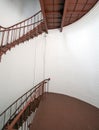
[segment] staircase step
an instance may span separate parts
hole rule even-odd
[[[41,98],[41,96],[39,96],[39,97],[34,99],[33,101],[29,103],[25,110],[24,110],[22,114],[15,124],[14,127],[14,129],[19,129],[22,125],[28,118],[33,112],[36,112],[34,111],[38,108]],[[8,126],[9,123],[9,125],[13,123],[13,121],[14,121],[16,120],[14,119],[18,117],[20,113],[19,111],[19,114],[16,114],[13,118],[9,120],[8,124],[5,126]],[[23,109],[24,109],[24,108],[23,107]]]
[[[5,45],[1,47],[0,48],[0,57],[4,54],[9,50],[17,45],[21,44],[19,43],[25,43],[23,42],[28,41],[33,38],[36,37],[44,32],[46,32],[45,29],[44,24],[42,21],[41,23],[32,30],[31,30],[22,36],[18,39],[17,39],[14,41],[10,43],[8,43]]]

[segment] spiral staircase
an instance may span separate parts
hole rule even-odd
[[[34,38],[35,37],[36,37],[44,32],[46,32],[46,29],[45,28],[43,19],[41,11],[40,11],[31,17],[23,21],[8,28],[0,27],[0,37],[1,35],[0,43],[1,41],[0,50],[0,57],[4,54],[9,50],[17,45],[21,44],[19,43],[24,43],[24,42]]]
[[[25,20],[7,28],[0,26],[0,59],[3,54],[6,54],[7,51],[19,44],[34,38],[43,33],[43,32],[48,33],[48,29],[60,29],[60,31],[62,31],[64,26],[66,26],[73,23],[74,22],[78,20],[88,12],[98,1],[98,0],[61,0],[40,0],[41,10],[42,11],[40,11],[31,17]]]
[[[49,28],[50,29],[60,29],[60,31],[62,31],[64,26],[70,25],[71,24],[78,20],[88,12],[98,1],[98,0],[50,0],[40,0],[41,10],[31,17],[25,20],[7,28],[0,26],[0,60],[2,56],[2,55],[9,51],[14,47],[29,40],[34,38],[43,33],[48,33]],[[0,115],[0,129],[3,130],[19,130],[17,129],[28,130],[30,129],[37,130],[35,126],[34,129],[33,129],[33,125],[31,128],[32,121],[38,108],[39,104],[42,99],[43,95],[47,92],[48,92],[47,87],[48,89],[48,83],[50,79],[45,79],[45,80],[41,82],[37,85],[35,86],[19,98],[12,104],[3,112]],[[95,112],[96,110],[99,115],[99,110],[95,108]],[[94,130],[98,130],[99,126],[99,125],[95,125],[98,127]],[[99,117],[97,117],[96,122],[99,118]],[[92,130],[91,127],[90,130]]]
[[[42,97],[45,92],[48,92],[48,89],[49,83],[48,83],[50,79],[51,78],[47,79],[46,79],[41,82],[29,90],[20,97],[14,102],[4,111],[0,114],[0,130],[12,130],[16,129],[16,130],[20,129],[20,128],[25,130],[29,130],[31,124],[34,116],[36,112],[39,105],[40,101]]]

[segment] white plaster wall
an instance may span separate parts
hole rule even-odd
[[[20,45],[13,48],[4,55],[2,56],[2,60],[0,64],[0,113],[8,106],[13,102],[19,97],[38,83],[43,80],[43,74],[44,68],[43,70],[44,60],[44,52],[45,42],[43,34],[42,35],[29,41],[24,43],[25,44],[20,44]]]
[[[69,95],[80,99],[90,103],[98,107],[99,107],[99,2],[88,14],[78,21],[73,24],[68,26],[64,28],[63,33],[60,33],[58,30],[50,31],[47,37],[47,44],[46,69],[46,73],[47,77],[51,77],[50,87],[50,91]]]
[[[49,33],[46,38],[46,64],[45,62],[46,70],[46,78],[50,77],[51,78],[49,91],[54,92],[66,94],[78,98],[96,106],[99,107],[99,51],[99,3],[98,3],[93,10],[77,22],[67,27],[66,26],[61,34],[58,30],[53,30],[49,31]],[[35,84],[43,79],[43,57],[45,42],[44,34],[24,44],[17,46],[5,55],[3,55],[2,60],[0,64],[0,112],[4,109],[10,104],[18,97],[32,87],[34,78],[34,59],[35,45],[36,47],[36,56],[38,57],[36,61],[36,65]],[[26,16],[24,14],[21,18],[19,11],[16,15],[12,15],[9,17],[12,17],[6,25],[6,21],[5,20],[4,25],[8,26],[8,24],[11,24],[14,16],[16,21]],[[15,12],[8,11],[12,14]],[[0,14],[0,17],[4,18]],[[5,3],[6,7],[8,6]],[[15,22],[14,20],[13,23]]]
[[[25,42],[25,43],[18,46],[17,46],[6,53],[7,54],[2,56],[2,60],[0,64],[0,113],[8,106],[20,96],[23,94],[35,84],[43,80],[42,74],[43,72],[43,62],[44,40],[43,35],[40,35],[40,36],[32,40]],[[40,0],[0,0],[0,25],[6,27],[11,26],[11,25],[16,23],[31,16],[40,10],[39,1]],[[35,49],[36,51],[36,57],[38,57],[38,59],[36,59],[36,63],[34,65],[35,57]],[[34,77],[34,67],[36,70],[35,75]],[[40,66],[38,67],[39,64],[38,64],[40,61]],[[36,79],[34,83],[34,78]]]
[[[3,27],[8,27],[17,23],[29,17],[30,17],[39,11],[40,11],[40,5],[39,0],[0,0],[0,25],[5,26]]]

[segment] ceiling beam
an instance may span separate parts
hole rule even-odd
[[[55,6],[63,6],[65,4],[63,3],[54,3],[54,7]],[[49,6],[47,7],[52,6],[53,6],[53,4],[51,3],[47,3],[46,6]]]
[[[54,16],[54,19],[59,19],[59,20],[63,18],[60,16]],[[47,16],[47,19],[53,19],[53,16]]]
[[[52,23],[54,22],[48,22],[48,26],[50,24],[59,24],[61,23],[57,21],[57,22]]]
[[[48,15],[57,15],[62,16],[62,14],[58,11],[56,11],[52,12],[54,11],[50,11],[45,13]]]
[[[65,0],[64,6],[62,19],[61,23],[61,27],[60,31],[62,32],[62,31],[64,24],[67,11],[68,11],[67,8],[69,0]]]
[[[44,5],[44,1],[42,0],[40,0],[40,3],[43,16],[45,26],[46,32],[47,33],[48,33],[48,29],[47,24],[45,11]]]

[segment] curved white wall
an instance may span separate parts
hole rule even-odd
[[[6,53],[6,55],[3,55],[2,58],[0,65],[0,113],[8,106],[13,102],[20,96],[33,87],[33,85],[38,83],[43,80],[43,74],[44,68],[43,70],[44,62],[44,50],[45,42],[43,34],[42,35],[27,42],[18,46],[17,46]],[[36,61],[35,58],[35,54],[36,56]]]
[[[39,0],[0,0],[0,25],[3,25],[1,26],[7,27],[15,24],[29,17],[30,17],[39,11],[40,11],[40,5]]]
[[[43,35],[42,35],[37,38],[36,38],[18,46],[17,46],[6,53],[7,54],[2,56],[2,60],[0,64],[0,113],[8,106],[17,98],[23,94],[29,89],[33,86],[34,80],[34,64],[35,58],[34,60],[35,51],[35,47],[36,49],[36,54],[38,58],[38,60],[36,60],[37,63],[40,62],[40,67],[36,66],[36,71],[37,69],[35,76],[36,79],[35,84],[40,81],[43,80],[42,74],[43,72],[43,50],[41,49],[44,49],[44,40]],[[3,26],[9,26],[18,22],[26,18],[31,16],[40,10],[39,1],[40,0],[0,0],[0,25]]]
[[[49,91],[56,92],[66,94],[71,96],[76,97],[92,104],[98,107],[99,107],[99,51],[99,2],[89,13],[77,22],[67,27],[66,26],[61,34],[59,30],[53,30],[49,31],[49,33],[46,38],[46,78],[50,77],[51,78]],[[42,80],[43,79],[42,75],[43,71],[43,57],[45,41],[44,35],[42,35],[37,38],[33,39],[26,43],[19,46],[17,46],[5,55],[3,55],[2,60],[0,64],[0,112],[10,104],[19,96],[25,92],[27,90],[32,87],[33,83],[34,69],[34,59],[35,45],[37,54],[35,55],[39,58],[36,61],[37,66],[36,67],[36,80],[34,81],[38,82]]]
[[[99,107],[99,1],[98,3],[88,14],[78,21],[73,24],[68,26],[67,28],[66,26],[61,34],[58,30],[50,31],[47,37],[47,46],[46,71],[47,77],[51,77],[50,90],[50,91],[55,92],[61,93],[73,96],[90,103]]]

